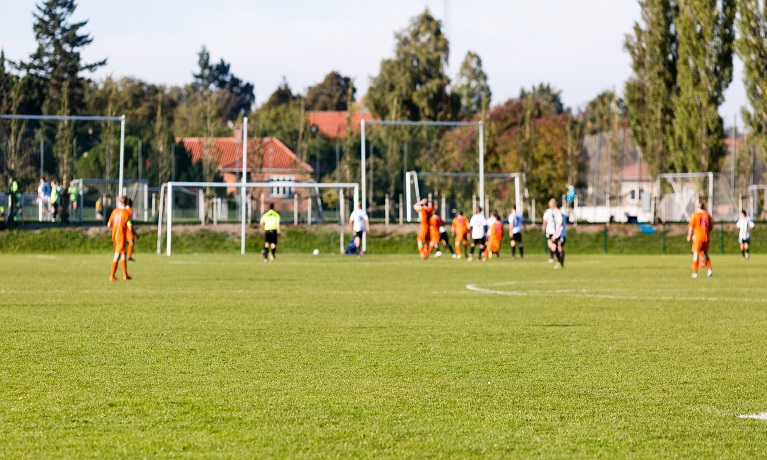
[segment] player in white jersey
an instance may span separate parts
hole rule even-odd
[[[482,208],[478,206],[475,213],[471,218],[469,224],[472,239],[470,247],[470,255],[468,259],[470,263],[473,259],[474,251],[476,246],[480,245],[479,252],[480,259],[485,252],[486,248],[486,235],[487,221],[482,212]]]
[[[559,209],[556,200],[552,198],[549,201],[549,207],[544,214],[543,219],[542,230],[545,234],[551,258],[549,260],[550,264],[553,260],[556,255],[557,263],[554,268],[558,269],[562,268],[562,254],[559,248],[561,235],[563,228],[563,219],[562,214]]]
[[[369,221],[367,213],[362,208],[362,204],[358,202],[358,207],[351,214],[349,220],[354,236],[354,242],[356,246],[356,255],[359,256],[361,252],[361,248],[363,236],[369,229]]]
[[[755,225],[751,218],[748,217],[745,210],[741,210],[739,219],[736,224],[739,231],[739,242],[742,258],[748,260],[750,257],[750,230],[754,228]]]
[[[516,259],[516,249],[519,247],[520,257],[524,259],[524,248],[522,242],[522,234],[524,225],[522,212],[517,213],[515,206],[512,206],[511,211],[508,218],[510,231],[510,243],[512,255],[512,259]]]

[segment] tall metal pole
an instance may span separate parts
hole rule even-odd
[[[736,189],[735,180],[736,175],[735,171],[736,167],[737,145],[736,143],[737,121],[737,113],[734,116],[734,122],[732,130],[732,158],[731,165],[732,169],[731,174],[731,186],[734,195]]]
[[[126,119],[124,114],[120,118],[121,129],[120,142],[120,158],[119,171],[118,192],[118,196],[123,195],[124,169],[125,140],[125,123]]]
[[[140,139],[138,142],[138,168],[137,170],[139,183],[141,181],[142,177],[142,165],[143,161],[142,160],[142,142]]]
[[[241,200],[241,255],[245,255],[246,229],[246,195],[247,173],[247,163],[248,117],[243,117],[242,152],[242,177]]]
[[[365,119],[361,119],[361,161],[360,165],[361,177],[361,196],[362,210],[366,212],[367,204],[367,198],[366,175],[366,160],[365,156],[366,150],[365,123]]]
[[[340,153],[340,144],[338,138],[336,138],[336,171],[335,178],[336,182],[339,182],[339,173]]]
[[[44,176],[44,140],[40,140],[40,177],[43,178]]]
[[[484,178],[485,174],[484,155],[484,126],[483,122],[479,122],[479,127],[479,183],[480,203],[484,202],[485,196],[485,189]],[[488,210],[483,210],[486,212]]]

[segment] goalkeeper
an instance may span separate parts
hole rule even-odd
[[[274,210],[274,203],[270,203],[269,210],[261,217],[260,224],[265,231],[265,243],[262,252],[264,259],[264,263],[275,260],[276,250],[279,235],[281,234],[280,223],[280,214]]]

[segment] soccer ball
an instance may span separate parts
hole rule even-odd
[[[314,249],[313,254],[314,255],[316,256],[320,254],[320,250],[318,249]]]

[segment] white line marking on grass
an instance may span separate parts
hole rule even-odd
[[[661,295],[659,296],[648,295],[644,296],[634,295],[608,294],[603,294],[584,289],[572,290],[509,290],[489,289],[476,284],[466,284],[467,290],[484,294],[516,296],[522,296],[544,294],[571,294],[582,297],[617,300],[667,300],[729,302],[754,302],[763,303],[767,302],[767,298],[738,298],[716,297],[688,297]],[[533,284],[532,282],[528,283],[523,282],[509,281],[511,282],[488,283],[484,286],[499,286],[521,284]]]
[[[53,260],[57,258],[56,256],[50,255],[35,255],[34,258],[41,259],[49,260]]]
[[[767,420],[767,412],[757,414],[753,414],[739,415],[738,418],[743,419],[752,419],[763,420]]]

